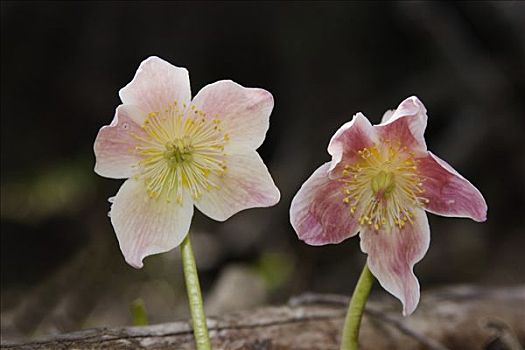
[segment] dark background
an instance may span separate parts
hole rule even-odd
[[[309,291],[350,294],[364,260],[356,238],[336,246],[310,247],[298,240],[287,219],[291,198],[315,168],[330,158],[325,149],[332,134],[358,110],[377,123],[386,109],[395,108],[403,99],[415,93],[428,108],[427,145],[479,188],[489,204],[488,222],[481,224],[468,220],[429,216],[433,238],[428,255],[416,268],[423,290],[449,284],[513,285],[524,282],[525,212],[524,102],[525,74],[525,7],[522,2],[456,2],[452,3],[416,2],[288,2],[77,2],[1,2],[1,278],[2,340],[97,326],[131,325],[130,304],[138,298],[143,299],[152,323],[187,317],[178,249],[146,259],[144,269],[137,271],[125,264],[107,215],[107,198],[115,194],[122,181],[101,178],[94,173],[93,142],[99,128],[112,120],[115,107],[119,104],[118,90],[130,81],[142,59],[155,54],[172,63],[189,68],[193,95],[206,84],[227,78],[246,86],[267,88],[276,98],[270,130],[260,151],[282,193],[282,201],[273,208],[244,211],[221,225],[196,213],[192,233],[209,314],[287,300],[292,295]],[[387,293],[376,286],[375,294]]]

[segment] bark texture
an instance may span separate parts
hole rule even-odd
[[[411,317],[403,318],[400,313],[400,306],[392,298],[372,299],[367,307],[362,326],[360,340],[362,349],[440,349],[479,349],[494,350],[499,349],[520,350],[525,339],[525,286],[492,289],[466,286],[458,286],[424,293],[420,306]],[[208,320],[213,349],[249,350],[314,349],[338,349],[341,329],[346,311],[347,297],[332,295],[306,294],[291,300],[286,306],[266,307],[214,317]],[[190,323],[185,321],[141,327],[105,328],[93,329],[58,335],[26,343],[2,343],[2,349],[174,349],[189,350],[194,348]]]

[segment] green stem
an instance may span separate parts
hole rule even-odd
[[[133,321],[133,325],[136,326],[144,326],[149,324],[148,319],[147,313],[144,301],[140,298],[136,298],[132,303],[131,306],[131,310]]]
[[[204,310],[200,287],[197,269],[189,235],[188,233],[181,245],[181,250],[184,274],[191,315],[192,317],[193,329],[197,350],[211,350],[211,346],[207,326],[206,318]]]
[[[374,281],[374,277],[366,264],[365,264],[352,296],[346,317],[343,330],[340,350],[358,350],[358,338],[362,315]]]

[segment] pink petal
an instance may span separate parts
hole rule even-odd
[[[188,71],[184,68],[177,67],[155,56],[148,58],[141,63],[132,81],[119,91],[120,98],[124,104],[136,105],[146,112],[157,112],[165,109],[176,101],[179,106],[188,105],[191,99],[191,92]]]
[[[139,159],[138,155],[134,152],[137,141],[135,136],[143,136],[144,132],[136,120],[141,118],[142,112],[135,107],[131,106],[119,105],[116,110],[115,116],[111,124],[101,128],[96,138],[94,145],[94,150],[96,158],[95,172],[102,176],[112,178],[126,178],[131,177],[134,173]]]
[[[428,118],[426,113],[426,109],[422,102],[417,97],[413,96],[403,101],[391,115],[385,114],[383,123],[376,126],[378,134],[382,140],[398,141],[413,150],[420,151],[426,151],[426,145],[424,137],[424,132],[426,128]]]
[[[269,117],[274,105],[273,97],[268,91],[257,88],[246,88],[232,81],[227,80],[223,80],[208,85],[201,89],[195,97],[193,103],[198,109],[203,111],[211,118],[215,118],[220,119],[224,132],[228,134],[230,140],[225,149],[230,153],[242,153],[246,150],[255,150],[261,145],[265,138],[266,133],[269,127]]]
[[[415,309],[419,301],[420,295],[419,283],[413,272],[413,266],[422,259],[428,249],[430,241],[430,232],[426,214],[422,209],[416,210],[413,224],[408,223],[401,229],[394,227],[391,232],[370,230],[362,231],[360,235],[362,251],[368,254],[367,263],[372,273],[378,280],[383,288],[400,300],[403,305],[403,316],[410,315]]]
[[[183,197],[183,204],[179,205],[176,201],[168,202],[163,197],[152,199],[146,194],[144,183],[140,181],[129,179],[122,186],[114,199],[110,214],[111,220],[126,262],[136,268],[141,268],[143,264],[142,260],[147,256],[168,251],[179,245],[188,233],[193,213],[193,203],[189,196]]]
[[[350,122],[346,123],[338,129],[330,141],[328,148],[328,152],[332,157],[332,161],[329,170],[333,170],[341,161],[350,162],[357,156],[357,151],[367,147],[371,146],[378,141],[374,128],[366,117],[361,113],[357,113]]]
[[[429,151],[427,156],[419,159],[418,169],[424,178],[423,187],[425,191],[422,195],[430,201],[426,206],[426,210],[435,214],[451,217],[467,217],[479,222],[485,221],[487,214],[487,204],[480,191],[443,160],[430,152]]]
[[[213,189],[203,194],[201,198],[195,202],[196,207],[203,213],[215,220],[224,221],[239,211],[250,208],[259,207],[267,207],[275,205],[280,199],[280,193],[273,181],[267,168],[256,151],[252,151],[248,153],[231,155],[227,159],[227,170],[223,176],[213,179],[219,186],[219,189]]]
[[[330,180],[328,174],[330,167],[330,163],[326,163],[318,168],[302,186],[292,201],[290,211],[290,221],[298,236],[302,240],[311,245],[321,245],[340,242],[357,234],[358,228],[358,223],[350,213],[349,208],[344,204],[343,200],[346,196],[342,189],[342,184],[337,180]]]

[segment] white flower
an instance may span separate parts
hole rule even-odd
[[[157,57],[151,57],[142,62],[133,80],[119,92],[123,104],[117,107],[114,119],[110,125],[102,127],[95,141],[94,149],[96,157],[95,171],[100,175],[111,178],[129,178],[122,186],[113,201],[110,217],[126,261],[134,267],[140,268],[144,257],[173,249],[181,243],[189,229],[194,205],[202,212],[213,219],[223,221],[243,209],[272,206],[280,200],[280,194],[256,149],[262,144],[269,126],[269,117],[273,107],[273,96],[263,89],[247,88],[228,80],[219,81],[204,87],[192,101],[188,71],[173,65]]]

